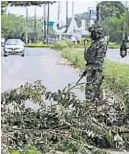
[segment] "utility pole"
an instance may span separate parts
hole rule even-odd
[[[57,20],[60,21],[60,3],[62,2],[58,1],[58,10],[57,14],[58,12],[57,16]],[[61,36],[59,33],[58,38],[59,41],[61,37]],[[59,28],[59,23],[58,26]]]
[[[35,5],[34,18],[34,40],[36,44],[37,37],[36,26],[36,7]]]
[[[42,42],[44,38],[44,5],[42,5],[42,12],[43,10],[42,15],[43,13],[42,20]]]
[[[50,5],[48,1],[48,8],[47,12],[48,10],[47,15],[47,42],[48,44],[48,40],[49,28],[49,19],[50,9]]]
[[[68,1],[66,1],[66,32],[68,28]]]
[[[47,39],[46,38],[46,4],[44,4],[44,39]],[[47,40],[45,40],[45,41],[46,41]]]
[[[74,16],[74,1],[72,1],[72,19]]]
[[[100,22],[101,18],[101,5],[98,5],[96,9],[97,21],[95,22]]]
[[[60,19],[60,1],[58,1],[58,16],[57,14],[58,18],[58,22]]]
[[[28,10],[27,6],[25,6],[26,14],[25,29],[26,29],[26,43],[28,43]]]

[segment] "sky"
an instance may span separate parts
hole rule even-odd
[[[87,12],[89,7],[96,7],[97,1],[74,1],[74,14],[79,13]],[[56,3],[50,6],[50,20],[53,21],[57,20],[58,4],[58,2],[56,2]],[[25,8],[21,7],[8,7],[7,11],[8,13],[12,13],[18,15],[24,15],[25,17]],[[65,20],[66,16],[65,11],[66,13],[66,1],[61,1],[60,4],[60,18],[61,20]],[[37,12],[37,16],[40,18],[44,17],[43,16],[43,7],[36,7],[37,11],[35,12]],[[72,15],[72,1],[69,1],[68,4],[68,10],[69,14],[68,14],[70,18]],[[30,16],[34,16],[34,8],[35,10],[34,5],[33,7],[29,7],[28,10],[28,15]]]

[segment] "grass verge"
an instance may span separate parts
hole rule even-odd
[[[118,43],[114,42],[109,42],[108,47],[112,49],[120,48],[120,45]]]
[[[85,39],[82,39],[79,44],[74,44],[70,41],[69,40],[57,41],[53,46],[54,48],[62,50],[61,49],[68,47],[79,48],[84,48],[84,41]],[[108,45],[109,48],[113,49],[120,48],[120,44],[119,44],[115,42],[109,42]],[[89,46],[91,43],[90,39],[87,39],[88,41],[88,43],[86,43],[86,46]]]

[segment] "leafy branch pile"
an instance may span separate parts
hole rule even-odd
[[[38,81],[33,84],[29,84],[27,83],[19,88],[9,91],[2,93],[1,100],[1,112],[2,122],[1,120],[2,128],[2,150],[2,154],[7,154],[14,150],[22,152],[27,145],[31,145],[35,147],[40,151],[45,154],[62,154],[60,153],[71,154],[77,153],[84,154],[105,154],[109,153],[102,149],[122,149],[129,150],[129,111],[125,105],[120,102],[116,102],[108,99],[103,104],[101,101],[101,105],[95,106],[97,105],[92,103],[88,103],[85,101],[81,101],[77,98],[73,92],[68,89],[72,86],[70,84],[62,90],[58,90],[57,92],[48,92],[46,88],[42,85],[40,81]],[[27,99],[28,100],[39,105],[39,109],[35,110],[31,108],[26,108]]]

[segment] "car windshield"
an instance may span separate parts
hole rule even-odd
[[[8,39],[5,44],[6,45],[19,45],[24,43],[20,40],[18,39]]]

